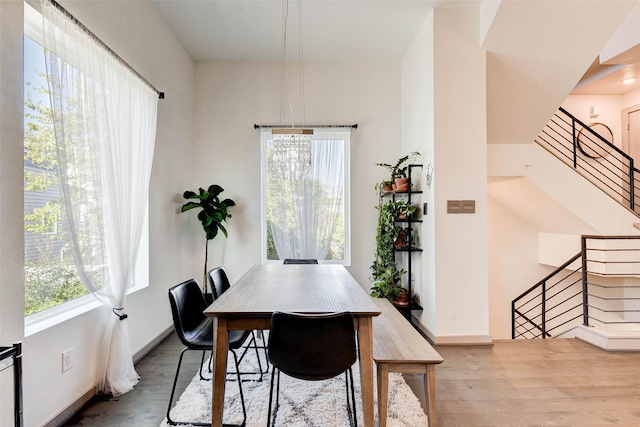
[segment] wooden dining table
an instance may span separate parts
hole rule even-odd
[[[374,427],[374,362],[373,358],[372,317],[381,314],[380,310],[365,291],[342,265],[255,265],[236,282],[226,292],[205,310],[205,314],[214,318],[214,332],[212,396],[212,427],[222,427],[226,373],[227,368],[228,330],[265,330],[270,328],[271,316],[275,311],[311,314],[320,313],[350,311],[353,315],[358,338],[362,399],[362,408],[365,427]]]

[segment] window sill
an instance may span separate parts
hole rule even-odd
[[[87,295],[60,305],[29,316],[25,317],[25,338],[52,327],[102,306],[102,304],[92,295]],[[131,294],[148,286],[137,286],[129,289],[128,294]]]

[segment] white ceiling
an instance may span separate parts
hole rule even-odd
[[[626,57],[626,62],[601,64],[597,57],[571,93],[577,95],[622,95],[633,90],[640,88],[640,52],[638,52],[640,45],[627,51],[630,55]],[[629,84],[622,83],[624,79],[634,77],[636,80]]]
[[[458,0],[301,0],[302,10],[304,62],[323,61],[392,61],[401,59],[432,9],[441,4],[465,3]],[[277,62],[281,61],[283,5],[286,0],[151,0],[178,38],[195,61],[272,61]],[[573,94],[622,94],[640,87],[640,61],[635,60],[640,54],[623,58],[631,66],[613,65],[600,65],[597,59],[574,89]],[[288,35],[288,61],[297,61],[297,26],[298,0],[289,0]],[[620,82],[629,75],[639,77],[633,85],[624,85]]]
[[[400,60],[434,6],[448,0],[302,0],[302,10],[304,61]],[[282,17],[283,1],[277,0],[151,0],[195,61],[280,61],[282,41]],[[289,0],[288,59],[297,59],[297,26],[298,0]]]

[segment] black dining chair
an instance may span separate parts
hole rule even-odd
[[[226,273],[225,268],[221,266],[213,269],[208,272],[208,279],[211,290],[212,291],[214,300],[218,298],[225,292],[230,288],[230,282]]]
[[[207,306],[206,300],[198,282],[193,278],[169,289],[168,293],[173,317],[174,327],[179,338],[185,346],[180,355],[167,410],[167,420],[170,425],[189,424],[196,426],[210,426],[210,423],[201,423],[189,421],[176,421],[171,419],[170,412],[173,402],[176,387],[184,354],[188,350],[197,350],[203,352],[200,368],[200,379],[210,380],[202,376],[202,368],[205,352],[213,349],[213,318],[208,317],[203,313]],[[229,334],[229,350],[233,355],[235,363],[241,403],[243,414],[243,422],[238,426],[244,426],[246,422],[246,410],[239,369],[239,360],[235,350],[241,348],[251,332],[231,330]]]
[[[287,265],[288,264],[318,264],[318,260],[316,259],[296,259],[291,258],[283,260],[283,264]]]
[[[209,271],[207,275],[210,287],[212,291],[213,301],[217,300],[221,296],[231,287],[226,270],[221,265]],[[241,363],[247,351],[251,347],[255,348],[258,367],[258,372],[240,372],[241,375],[258,374],[260,375],[258,381],[262,381],[262,375],[268,373],[269,369],[268,362],[266,368],[263,372],[262,365],[258,351],[259,348],[264,348],[265,360],[267,359],[266,345],[262,346],[258,345],[254,331],[248,331],[251,335],[251,339],[239,357]],[[264,336],[261,330],[259,332],[263,344],[265,341]],[[209,369],[211,370],[211,365]]]
[[[267,426],[275,426],[279,403],[280,373],[302,380],[316,381],[329,379],[345,373],[347,406],[347,412],[351,426],[357,426],[355,396],[352,371],[351,366],[356,362],[357,356],[354,320],[350,312],[319,314],[305,314],[274,312],[272,316],[268,347],[269,360],[273,367],[271,378]],[[273,402],[273,389],[277,373],[276,400],[272,419],[271,414]]]

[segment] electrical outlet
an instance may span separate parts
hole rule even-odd
[[[73,348],[70,348],[62,353],[62,371],[63,373],[67,371],[73,367]]]

